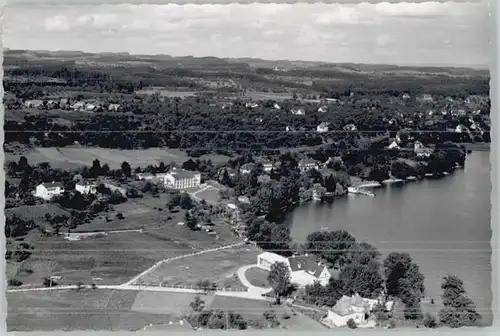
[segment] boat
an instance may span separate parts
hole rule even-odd
[[[375,197],[375,194],[372,192],[364,190],[357,188],[352,187],[348,187],[348,193],[357,194],[359,194],[367,196]]]

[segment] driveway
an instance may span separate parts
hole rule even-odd
[[[247,287],[249,292],[255,293],[260,295],[265,294],[271,291],[272,289],[273,288],[268,288],[258,287],[251,284],[248,280],[246,276],[246,271],[249,269],[257,267],[257,265],[248,265],[242,267],[238,269],[237,274],[239,279],[243,285]]]

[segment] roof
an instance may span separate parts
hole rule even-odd
[[[327,122],[323,122],[319,124],[318,127],[328,127],[330,124]]]
[[[320,276],[325,267],[325,266],[320,263],[316,262],[313,257],[309,256],[296,256],[288,258],[288,259],[292,272],[300,271],[304,271],[312,275],[317,278]]]
[[[58,187],[62,189],[63,188],[63,184],[59,182],[52,182],[50,183],[42,183],[43,186],[48,189],[51,188],[58,188]]]
[[[275,253],[268,252],[264,252],[260,254],[259,257],[260,258],[264,259],[272,263],[279,262],[287,262],[287,258],[286,258]]]
[[[317,162],[315,160],[308,158],[304,159],[303,159],[299,161],[300,166],[301,165],[308,164],[317,164]]]
[[[192,178],[200,174],[199,172],[184,170],[177,169],[170,172],[170,174],[175,178]]]
[[[76,184],[81,186],[85,186],[96,185],[96,183],[95,182],[91,182],[87,180],[83,180],[76,183]]]
[[[355,308],[367,308],[367,304],[365,300],[357,294],[351,297],[343,296],[339,299],[335,305],[332,310],[335,313],[339,315],[348,315],[353,313]]]

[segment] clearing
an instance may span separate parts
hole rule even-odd
[[[16,154],[5,152],[5,161],[17,161],[21,155],[26,156],[30,164],[37,164],[43,162],[50,162],[52,168],[72,169],[84,166],[91,166],[94,159],[98,159],[103,164],[107,164],[112,169],[119,169],[124,161],[128,162],[134,170],[136,166],[144,167],[151,165],[156,165],[163,161],[166,164],[173,162],[181,164],[190,158],[184,151],[173,149],[152,148],[141,150],[127,150],[111,149],[95,147],[68,146],[59,148],[51,147],[43,148],[41,147],[29,150],[23,153]],[[200,159],[211,159],[214,164],[225,163],[228,161],[229,157],[222,155],[211,154],[201,156]]]
[[[150,324],[161,324],[170,322],[174,316],[167,314],[158,314],[133,311],[132,306],[138,293],[137,291],[124,291],[97,289],[82,289],[80,290],[62,290],[31,292],[21,292],[7,293],[8,309],[7,321],[7,331],[59,331],[82,330],[139,330]]]
[[[239,290],[246,290],[246,287],[238,280],[237,271],[241,266],[255,263],[260,252],[257,248],[246,245],[237,247],[215,251],[171,261],[163,264],[153,271],[145,275],[139,280],[141,284],[156,285],[164,284],[170,286],[194,286],[201,280],[206,280],[215,282],[220,288]]]

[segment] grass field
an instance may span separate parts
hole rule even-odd
[[[73,290],[61,290],[38,292],[23,292],[7,293],[8,310],[7,321],[7,331],[51,331],[90,330],[138,330],[149,324],[161,324],[170,322],[174,316],[167,314],[139,312],[131,309],[139,293],[135,291],[96,290],[84,289],[79,291]]]
[[[131,308],[131,310],[139,312],[164,314],[174,316],[177,318],[181,318],[191,313],[192,311],[190,304],[195,298],[198,295],[187,293],[159,292],[143,291],[138,294]],[[213,295],[201,295],[202,300],[205,301],[207,307],[213,299]]]
[[[195,198],[205,200],[207,203],[212,204],[217,203],[219,200],[219,195],[220,193],[218,189],[211,186],[209,186],[205,189],[200,190],[202,191],[196,192],[194,194]]]
[[[249,282],[253,285],[259,287],[267,288],[270,287],[269,281],[267,279],[269,273],[265,270],[255,267],[247,270],[245,274]]]
[[[182,150],[154,148],[143,150],[128,150],[110,149],[95,147],[82,147],[73,146],[58,148],[51,147],[45,148],[41,147],[17,154],[9,153],[5,153],[5,161],[17,161],[21,155],[26,156],[30,164],[35,164],[43,162],[49,162],[53,168],[70,169],[80,167],[86,165],[91,167],[93,160],[98,159],[102,164],[106,163],[112,169],[118,169],[124,161],[128,162],[134,170],[136,166],[145,167],[148,165],[155,165],[161,162],[168,164],[172,162],[180,164],[188,160],[189,156]],[[212,154],[203,156],[200,158],[210,158],[214,164],[219,163],[224,163],[228,161],[228,156]]]
[[[21,264],[22,268],[32,270],[31,274],[19,274],[15,276],[25,284],[41,285],[45,276],[61,276],[60,284],[75,284],[80,281],[86,284],[94,283],[121,284],[143,271],[158,261],[172,256],[186,254],[193,250],[188,241],[184,243],[167,239],[161,239],[137,232],[129,232],[127,233],[115,233],[102,237],[77,241],[67,241],[60,237],[46,237],[33,243],[35,250],[32,256]]]
[[[242,266],[255,263],[258,255],[261,252],[254,247],[244,246],[216,251],[184,258],[168,262],[163,264],[155,270],[142,277],[139,281],[144,284],[158,285],[162,283],[173,286],[195,286],[199,280],[204,280],[214,281],[221,288],[229,288],[237,290],[246,290],[237,277],[237,270]]]
[[[5,210],[5,215],[7,216],[12,215],[16,215],[28,220],[44,219],[46,214],[49,214],[53,216],[60,215],[65,215],[69,216],[69,212],[60,208],[54,204],[46,203],[48,204],[43,204],[28,206],[23,206],[11,208]]]

